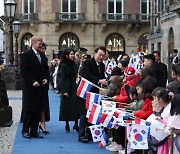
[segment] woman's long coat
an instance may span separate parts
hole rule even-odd
[[[76,96],[76,91],[77,89],[76,80],[78,69],[76,63],[71,64],[67,63],[62,63],[60,66],[60,75],[61,93],[60,109],[59,120],[62,121],[72,121],[77,120],[77,113]],[[67,93],[68,93],[68,97],[67,97],[62,94]]]
[[[42,100],[44,100],[43,89],[48,85],[43,85],[42,82],[43,79],[45,79],[49,80],[49,69],[47,64],[47,60],[46,56],[42,53],[40,53],[41,60],[41,64],[32,49],[28,51],[23,53],[21,56],[20,72],[22,76],[23,84],[23,100],[22,98],[23,106],[23,111],[30,112],[36,112],[43,111],[45,102]],[[36,80],[40,85],[40,87],[33,87],[33,84]]]

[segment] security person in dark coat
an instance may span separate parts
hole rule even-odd
[[[22,133],[23,137],[28,138],[32,137],[39,138],[44,138],[37,133],[40,115],[43,109],[44,104],[43,103],[43,97],[42,92],[43,94],[43,89],[46,85],[48,83],[49,77],[47,61],[47,59],[43,53],[40,53],[42,46],[42,39],[39,37],[33,37],[31,41],[32,47],[31,49],[25,52],[21,55],[20,70],[20,72],[22,76],[23,82],[22,93],[23,101],[22,99],[23,105],[23,110],[24,114],[23,119],[23,126]]]
[[[149,68],[152,69],[152,70],[155,74],[155,78],[156,78],[158,82],[158,86],[161,87],[165,86],[163,87],[165,87],[167,79],[167,75],[164,75],[163,70],[164,72],[164,68],[155,61],[155,56],[152,54],[146,54],[148,55],[144,55],[143,60],[144,58],[144,62],[143,63],[145,68]]]
[[[162,76],[160,85],[163,87],[166,87],[168,77],[167,66],[167,65],[161,62],[160,59],[160,52],[156,51],[154,51],[153,54],[155,56],[155,60],[158,64],[158,65],[161,70]]]
[[[92,58],[88,59],[84,62],[80,71],[80,76],[81,76],[95,84],[100,86],[101,85],[107,85],[107,81],[106,81],[104,72],[105,70],[105,66],[103,63],[104,58],[106,54],[106,49],[103,47],[99,47],[95,49],[95,56]],[[84,112],[85,114],[80,115],[80,123],[79,134],[79,138],[78,140],[83,143],[88,142],[88,139],[91,140],[91,137],[89,129],[87,129],[88,123],[87,124],[86,112],[85,105],[85,101],[83,102],[78,102],[80,103],[84,103],[83,106]],[[99,93],[99,89],[95,87],[92,87],[91,92],[98,93]]]

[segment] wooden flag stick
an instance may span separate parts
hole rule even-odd
[[[171,140],[170,153],[171,154],[173,154],[174,142],[174,128],[171,128],[171,133],[170,134]]]

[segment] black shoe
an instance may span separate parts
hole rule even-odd
[[[70,133],[70,129],[69,125],[66,125],[65,128],[66,133]]]
[[[88,139],[84,137],[79,137],[78,140],[79,142],[86,143],[88,142]]]
[[[22,136],[25,138],[30,138],[30,134],[26,132],[22,132]]]
[[[78,131],[79,133],[79,129],[78,125],[74,125],[73,128],[73,133],[75,129],[77,133]]]
[[[45,130],[44,131],[41,125],[39,125],[39,130],[41,130],[44,134],[48,134],[49,132]]]
[[[88,141],[93,141],[93,139],[92,138],[88,138]]]
[[[38,138],[44,138],[44,137],[39,135],[38,133],[33,133],[35,134],[30,134],[31,137]]]

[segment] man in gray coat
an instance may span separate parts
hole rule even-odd
[[[39,138],[44,138],[37,133],[40,115],[43,109],[44,105],[42,99],[43,101],[43,88],[45,88],[45,85],[48,84],[49,77],[48,70],[47,59],[44,54],[40,52],[42,47],[42,38],[38,37],[33,37],[31,41],[32,46],[30,50],[24,52],[21,56],[20,68],[20,72],[22,76],[23,82],[23,86],[22,90],[23,90],[22,94],[23,100],[23,108],[22,106],[23,112],[23,126],[22,133],[23,137],[28,138],[32,137]]]

